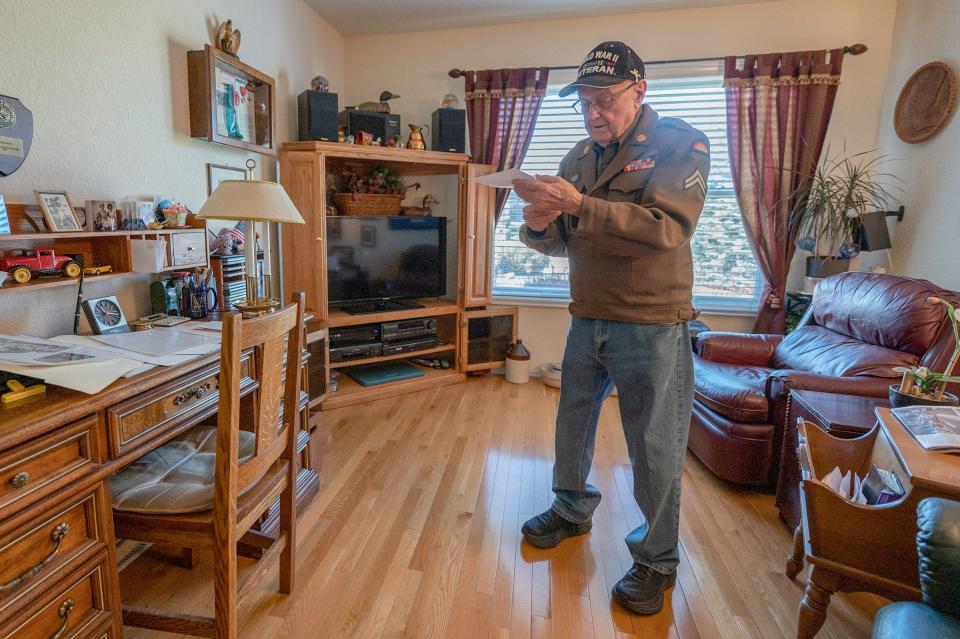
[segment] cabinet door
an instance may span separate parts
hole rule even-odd
[[[490,303],[492,295],[492,266],[495,200],[495,189],[487,186],[475,184],[472,179],[494,172],[496,167],[487,165],[469,164],[467,170],[467,192],[464,231],[465,235],[464,244],[463,307],[483,306]]]
[[[518,334],[518,307],[493,307],[485,310],[467,311],[461,314],[460,331],[460,361],[463,372],[474,372],[488,370],[505,365],[505,356],[507,348],[516,341]]]
[[[305,291],[306,309],[314,315],[314,322],[324,324],[327,318],[327,266],[325,244],[325,164],[323,155],[315,152],[280,151],[280,181],[305,221],[305,225],[284,224],[280,226],[281,252],[283,280],[283,293],[281,299],[287,300],[292,292]]]

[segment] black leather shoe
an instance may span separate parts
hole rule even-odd
[[[581,524],[576,524],[565,519],[551,508],[547,511],[527,520],[522,527],[521,532],[530,544],[539,548],[553,548],[566,538],[585,534],[591,530],[592,522]]]
[[[633,566],[627,573],[612,589],[612,595],[617,602],[629,611],[642,615],[650,615],[658,613],[663,607],[664,595],[665,591],[673,587],[676,581],[676,570],[666,575],[646,566],[635,562]]]

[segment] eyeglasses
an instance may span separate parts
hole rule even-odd
[[[629,85],[619,92],[612,96],[607,98],[603,98],[593,101],[580,99],[572,103],[571,107],[578,114],[586,113],[591,106],[598,111],[603,112],[608,112],[613,109],[617,100],[630,89],[638,83],[634,82]]]

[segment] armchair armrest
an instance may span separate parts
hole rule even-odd
[[[891,384],[896,383],[896,379],[867,376],[857,376],[839,377],[794,370],[779,370],[771,373],[768,379],[769,387],[768,393],[770,397],[786,397],[790,390],[806,390],[851,395],[885,398],[889,395],[888,389]]]
[[[784,336],[771,334],[756,334],[708,331],[698,335],[696,350],[699,355],[705,359],[721,363],[736,364],[755,366],[767,366],[777,346],[782,340]]]
[[[919,556],[920,582],[924,602],[940,611],[960,618],[960,598],[956,597],[960,589],[960,503],[940,498],[928,498],[921,501],[917,506],[918,518],[917,550]]]

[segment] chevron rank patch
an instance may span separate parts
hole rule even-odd
[[[705,155],[709,155],[709,147],[704,142],[700,141],[695,141],[690,149],[693,151]]]
[[[684,182],[684,191],[693,188],[699,189],[704,197],[707,189],[705,180],[702,173],[698,167]]]

